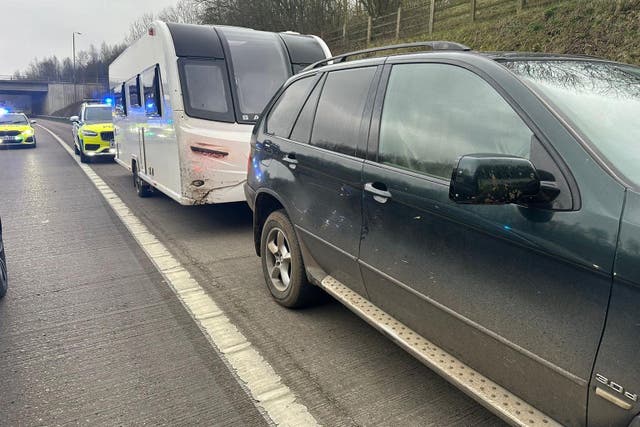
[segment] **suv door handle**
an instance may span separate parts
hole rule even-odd
[[[391,193],[387,190],[387,186],[385,184],[378,182],[370,182],[365,184],[364,191],[372,194],[374,199],[375,200],[380,203],[386,203],[388,199],[392,198]]]
[[[283,159],[283,161],[288,163],[291,165],[297,165],[298,163],[298,159],[297,161],[295,153],[288,153]]]

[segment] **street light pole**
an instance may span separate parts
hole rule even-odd
[[[76,49],[75,38],[76,34],[80,35],[83,33],[79,32],[73,32],[72,36],[73,56],[73,76],[74,98],[74,102],[78,101],[77,100],[76,79]]]

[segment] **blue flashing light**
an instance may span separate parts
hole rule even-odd
[[[107,97],[105,98],[104,99],[104,103],[108,105],[113,105],[113,99],[111,97]]]
[[[155,104],[152,102],[150,102],[146,104],[146,108],[149,110],[154,110],[155,108]]]
[[[9,113],[9,110],[5,108],[0,107],[0,115],[4,115]]]
[[[255,177],[258,182],[262,182],[263,177],[261,168],[260,168],[259,164],[259,160],[255,157],[253,157],[252,160],[252,165]]]
[[[509,231],[512,229],[511,226],[507,225],[505,225],[503,226],[504,230]]]

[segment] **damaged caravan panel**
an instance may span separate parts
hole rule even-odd
[[[331,56],[325,42],[316,36],[258,31],[246,28],[165,23],[155,20],[146,34],[124,51],[109,67],[110,86],[113,93],[116,161],[131,171],[134,185],[140,196],[150,195],[154,191],[160,191],[184,205],[235,202],[244,200],[243,185],[246,179],[246,169],[251,131],[266,104],[287,79],[311,63]]]

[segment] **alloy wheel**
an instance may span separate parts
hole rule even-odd
[[[289,242],[285,234],[280,228],[275,227],[270,230],[266,240],[266,260],[269,277],[273,285],[278,291],[283,292],[289,288],[291,281],[292,261]]]

